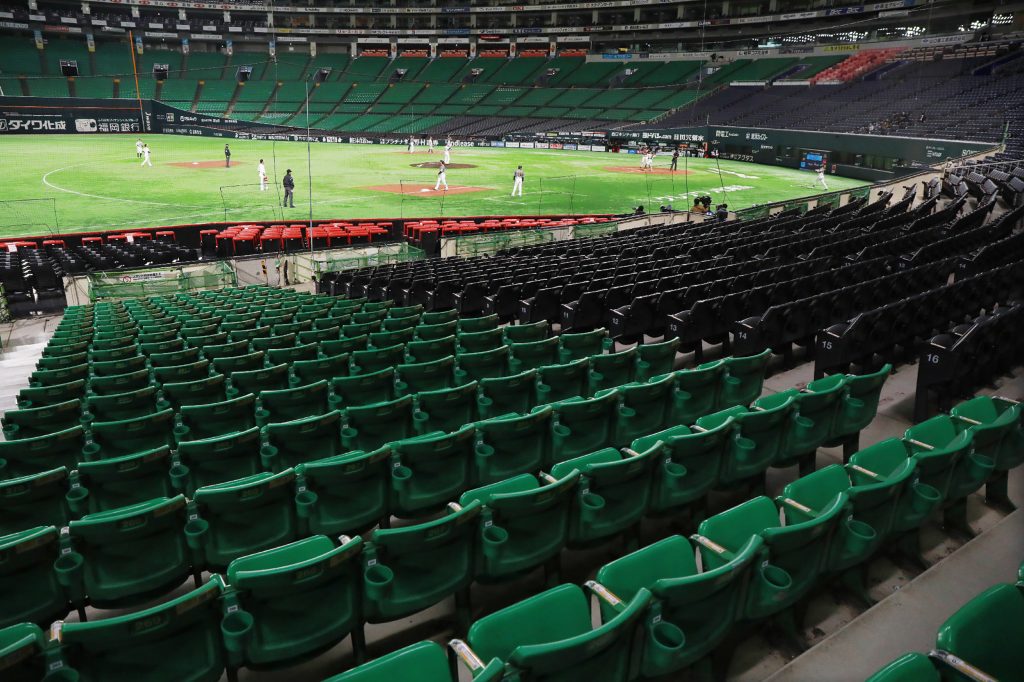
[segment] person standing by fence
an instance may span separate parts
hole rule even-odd
[[[294,208],[294,189],[295,185],[291,169],[287,169],[286,173],[283,179],[284,198],[283,203],[284,207],[290,207]]]

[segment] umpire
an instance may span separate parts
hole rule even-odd
[[[294,208],[294,181],[291,169],[288,169],[283,179],[284,196],[283,205],[285,207],[290,207]]]

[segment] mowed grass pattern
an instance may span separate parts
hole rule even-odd
[[[623,213],[642,203],[649,212],[668,202],[680,209],[691,204],[694,196],[710,193],[715,203],[726,201],[732,210],[819,193],[811,172],[714,159],[679,159],[689,174],[648,174],[606,171],[610,167],[639,167],[639,156],[628,154],[489,148],[455,148],[450,161],[476,167],[447,171],[448,186],[482,187],[484,191],[448,195],[430,190],[403,194],[366,189],[372,186],[410,184],[434,186],[436,170],[412,165],[440,159],[440,151],[430,156],[420,146],[412,156],[401,146],[342,144],[313,144],[308,159],[306,143],[231,140],[232,168],[223,167],[223,139],[154,135],[143,136],[152,151],[153,167],[142,167],[135,154],[135,137],[114,135],[18,136],[0,137],[0,153],[7,175],[4,196],[0,198],[0,238],[61,232],[112,230],[215,221],[276,220],[300,222],[308,218],[311,189],[314,219],[382,218],[557,213]],[[290,167],[296,182],[295,208],[280,208],[281,179]],[[510,197],[514,169],[522,163],[526,178],[523,198]],[[828,176],[829,189],[845,189],[864,185],[861,181]],[[269,191],[259,191],[256,166],[263,157],[269,177]],[[671,156],[664,154],[655,159],[655,168],[668,168]]]

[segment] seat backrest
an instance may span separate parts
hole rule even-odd
[[[177,457],[180,463],[187,468],[187,493],[192,494],[197,488],[253,475],[261,471],[260,448],[261,443],[260,430],[257,426],[243,431],[231,433],[219,437],[179,442],[177,450]]]
[[[255,426],[255,410],[256,396],[248,393],[232,399],[210,404],[184,405],[179,409],[179,417],[181,424],[187,431],[178,430],[178,440],[209,438],[235,432],[242,431]]]
[[[4,605],[3,616],[0,620],[0,629],[19,623],[51,622],[56,619],[62,618],[68,613],[68,598],[52,566],[59,556],[58,529],[53,526],[26,527],[22,530],[9,534],[0,530],[0,599]],[[4,666],[0,663],[0,674],[5,674]],[[10,660],[0,653],[0,660]]]
[[[217,679],[224,669],[220,627],[222,616],[219,598],[225,589],[222,577],[214,575],[203,586],[157,606],[126,615],[82,623],[64,623],[60,630],[60,654],[65,665],[80,673],[82,679],[115,679],[130,667],[142,678],[162,682],[186,679]]]
[[[370,452],[356,451],[304,463],[297,467],[299,500],[307,509],[302,520],[309,532],[335,536],[345,533],[350,534],[374,524],[386,516],[390,492],[390,479],[388,474],[391,452],[389,447]]]
[[[937,647],[950,652],[998,680],[1011,680],[1017,678],[1024,667],[1024,649],[1018,646],[1008,646],[1008,643],[1024,641],[1024,588],[1010,584],[998,584],[986,590],[963,606],[940,626],[936,639]]]
[[[264,427],[264,435],[265,445],[262,451],[262,456],[265,466],[274,471],[281,471],[301,463],[334,456],[341,454],[347,449],[342,442],[342,413],[336,409],[324,414],[278,423],[271,423]]]

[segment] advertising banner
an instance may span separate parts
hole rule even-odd
[[[86,99],[74,100],[75,104],[68,104],[69,99],[59,98],[0,97],[0,135],[15,134],[80,134],[103,133],[137,133],[141,131],[141,120],[138,106],[131,107],[125,100],[103,99],[94,100]]]

